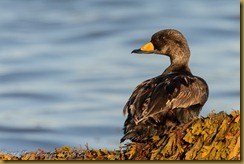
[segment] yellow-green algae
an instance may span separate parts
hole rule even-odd
[[[90,149],[86,144],[85,149],[79,148],[71,148],[67,146],[64,146],[60,148],[56,148],[54,152],[46,152],[42,150],[39,150],[35,152],[27,152],[22,154],[18,157],[11,154],[5,154],[0,152],[0,160],[240,160],[240,115],[239,111],[233,111],[230,115],[223,112],[216,113],[214,112],[210,113],[207,117],[203,118],[203,117],[196,119],[184,132],[180,138],[181,140],[177,139],[179,138],[178,133],[173,131],[169,134],[161,138],[157,136],[153,137],[149,143],[131,143],[112,151],[111,150],[99,149],[100,150]]]

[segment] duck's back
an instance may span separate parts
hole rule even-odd
[[[161,75],[151,79],[145,81],[136,87],[128,101],[125,106],[123,112],[124,114],[128,113],[128,115],[124,125],[124,132],[125,136],[121,139],[121,143],[122,142],[127,139],[137,142],[143,142],[155,135],[162,135],[177,125],[182,123],[186,123],[190,121],[199,114],[202,107],[207,100],[208,96],[208,87],[205,81],[201,78],[194,76],[190,73],[171,73],[166,75]]]

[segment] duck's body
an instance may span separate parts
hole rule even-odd
[[[185,38],[181,33],[175,30],[163,30],[154,34],[150,42],[141,48],[133,51],[133,53],[150,53],[163,54],[169,56],[171,60],[171,65],[165,70],[163,74],[151,79],[145,81],[136,87],[125,106],[123,111],[124,115],[128,113],[128,115],[124,125],[124,136],[121,140],[121,142],[127,139],[136,142],[142,142],[146,141],[155,135],[160,136],[168,132],[177,125],[186,123],[192,120],[196,116],[198,116],[208,97],[208,87],[206,82],[202,78],[192,75],[188,65],[190,55],[190,51]]]

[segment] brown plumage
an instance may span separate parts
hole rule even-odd
[[[143,142],[148,140],[155,135],[161,136],[166,133],[175,128],[176,125],[185,124],[193,120],[194,116],[198,116],[203,106],[208,98],[208,87],[206,82],[202,78],[192,75],[192,74],[188,66],[188,62],[190,57],[190,51],[186,40],[182,34],[179,31],[171,29],[163,30],[156,33],[152,36],[151,41],[139,49],[133,50],[132,53],[137,53],[150,54],[152,53],[165,55],[170,57],[171,63],[169,67],[163,72],[163,74],[143,82],[136,87],[124,108],[123,113],[124,115],[128,114],[127,118],[124,124],[124,136],[121,140],[121,142],[127,139],[136,142]]]

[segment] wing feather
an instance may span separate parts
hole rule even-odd
[[[198,104],[202,105],[206,102],[208,95],[208,88],[206,82],[202,79],[198,77],[190,75],[178,74],[169,74],[166,76],[159,76],[145,81],[138,86],[136,88],[133,92],[131,96],[125,106],[123,110],[124,115],[127,113],[133,118],[136,124],[144,120],[148,119],[148,117],[152,117],[157,114],[164,114],[171,110],[178,108],[186,108],[192,105]]]

